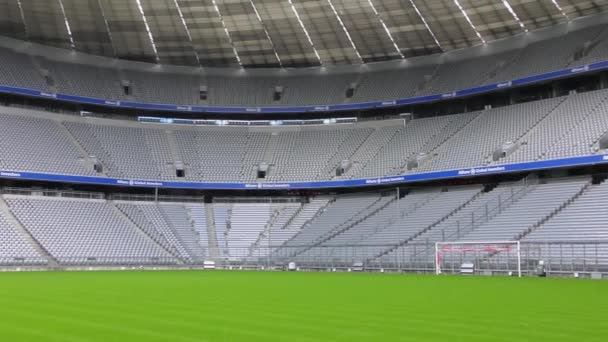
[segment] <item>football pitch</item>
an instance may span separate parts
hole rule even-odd
[[[608,282],[591,280],[487,277],[393,275],[385,274],[188,271],[159,272],[66,272],[0,273],[0,341],[385,341],[608,341]]]

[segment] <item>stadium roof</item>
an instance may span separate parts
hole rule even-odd
[[[214,67],[241,66],[248,67],[296,67],[341,64],[355,64],[404,58],[468,47],[608,10],[608,0],[0,0],[0,35],[12,37],[98,55],[166,64]]]

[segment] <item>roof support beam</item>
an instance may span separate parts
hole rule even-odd
[[[234,54],[240,66],[243,67],[243,65],[237,50],[231,36],[229,31],[226,25],[222,15],[217,4],[216,0],[212,0],[212,3],[215,10],[219,18],[225,33],[226,33],[227,38],[232,48]]]
[[[288,0],[288,1],[293,12],[300,26],[304,32],[311,47],[320,65],[324,65],[317,50],[308,31],[303,22],[299,14],[292,1],[293,0]]]
[[[458,0],[453,0],[454,3],[459,9],[464,16],[466,20],[477,36],[481,41],[481,42],[485,44],[486,42],[484,38],[481,35],[475,26],[472,22],[465,10],[463,9]]]
[[[102,5],[101,0],[97,0],[98,5],[100,9],[101,15],[103,19],[105,28],[108,34],[108,35],[113,52],[115,58],[117,55],[116,49],[113,38],[106,15],[105,16],[105,11]]]
[[[528,31],[524,24],[519,18],[518,16],[513,9],[508,0],[502,0],[503,5],[506,7],[509,12],[518,23],[522,30],[527,33]]]
[[[70,42],[70,43],[72,50],[75,50],[76,48],[71,29],[65,10],[63,2],[63,0],[58,0],[59,5],[63,16],[66,28]]]
[[[150,41],[153,50],[155,55],[156,61],[157,62],[159,62],[159,57],[158,53],[154,40],[154,38],[151,31],[144,12],[143,8],[141,4],[141,0],[135,0],[137,4],[140,13]]]
[[[259,21],[268,40],[273,50],[275,56],[278,62],[280,67],[282,68],[283,66],[281,59],[275,47],[275,45],[270,36],[269,32],[256,7],[253,0],[249,0],[250,3],[258,20]]]
[[[562,15],[564,17],[569,20],[571,20],[570,19],[563,9],[559,4],[557,0],[551,0],[552,3],[558,10]]]
[[[363,59],[356,46],[350,34],[346,28],[340,16],[334,6],[331,0],[327,0],[327,1],[331,8],[336,18],[346,35],[350,43],[358,58],[361,63],[364,63]]]
[[[191,33],[184,17],[180,6],[177,0],[173,0],[175,4],[177,10],[180,17],[181,22],[184,28],[191,45],[193,45],[193,41]],[[193,50],[197,63],[202,67],[201,62],[198,53],[194,47],[195,46],[193,46]]]
[[[21,18],[22,22],[23,22],[25,37],[29,39],[29,35],[28,28],[26,23],[25,16],[21,0],[17,0],[17,2]]]
[[[438,47],[443,51],[445,51],[441,45],[433,31],[431,29],[428,23],[414,2],[414,0],[409,0],[415,11],[432,37]]]
[[[405,57],[401,51],[400,47],[399,47],[391,33],[382,17],[379,14],[375,6],[372,1],[373,0],[368,0],[368,2],[374,13],[376,17],[379,21],[384,29],[386,33],[393,45],[396,50],[399,54],[402,59],[406,58]]]
[[[6,22],[0,27],[7,36],[87,53],[141,61],[182,65],[225,67],[239,65],[246,67],[298,67],[334,64],[355,64],[421,55],[464,48],[554,25],[603,10],[607,0],[327,0],[45,0],[0,0],[1,16]]]

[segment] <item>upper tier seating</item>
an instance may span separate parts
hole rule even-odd
[[[336,70],[331,72],[319,71],[313,74],[287,72],[279,76],[270,76],[258,73],[239,72],[230,68],[223,74],[203,72],[199,69],[183,68],[183,72],[167,71],[154,65],[138,64],[139,69],[123,66],[119,68],[109,59],[99,67],[84,65],[82,61],[70,63],[48,59],[40,56],[31,56],[5,48],[0,48],[0,84],[28,88],[48,92],[55,92],[121,101],[132,101],[184,105],[204,105],[234,107],[325,105],[356,102],[381,101],[433,94],[441,94],[485,84],[496,83],[608,59],[608,30],[605,25],[597,25],[571,31],[563,35],[540,41],[529,41],[529,35],[512,38],[514,49],[490,54],[479,54],[464,60],[456,60],[451,53],[440,56],[430,56],[428,61],[416,61],[400,67],[359,71]],[[283,96],[278,102],[272,98],[276,87],[283,87]],[[200,99],[201,86],[207,89],[207,99]],[[354,87],[355,91],[351,99],[346,96],[348,87]],[[124,92],[123,85],[130,85],[130,95]]]
[[[562,69],[572,66],[585,64],[575,60],[575,53],[583,48],[586,43],[594,42],[599,38],[599,33],[604,29],[604,25],[600,25],[571,32],[566,35],[530,44],[517,52],[515,56],[502,68],[497,72],[495,76],[489,79],[487,83],[496,83]]]
[[[460,168],[476,165],[487,165],[491,163],[493,152],[503,144],[510,141],[516,141],[531,129],[563,101],[563,97],[525,103],[488,110],[478,116],[434,151],[423,151],[432,154],[431,160],[420,168],[425,171]]]
[[[63,124],[86,151],[91,155],[95,156],[101,160],[107,168],[109,173],[117,177],[128,177],[133,175],[133,170],[137,170],[136,176],[145,179],[172,179],[176,173],[171,167],[173,160],[167,135],[161,129],[147,129],[136,127],[107,126],[87,124],[76,122],[67,122]]]
[[[517,51],[509,51],[507,52],[489,56],[485,56],[452,63],[448,62],[440,65],[434,76],[420,93],[420,95],[428,95],[445,93],[457,90],[475,87],[484,84],[488,83],[491,78],[495,77],[496,72],[506,64],[510,63]]]
[[[49,91],[47,83],[42,75],[35,66],[31,56],[18,53],[8,49],[0,48],[0,81],[3,85],[28,88],[43,91]],[[107,72],[111,72],[109,69]]]
[[[600,137],[604,129],[608,129],[601,118],[607,111],[606,103],[608,96],[608,91],[602,90],[594,92],[570,95],[564,101],[533,129],[519,139],[515,141],[519,146],[515,151],[504,159],[505,162],[517,162],[574,156],[578,154],[592,154],[596,152],[592,147],[593,143]],[[590,130],[583,124],[588,121],[597,126]]]
[[[123,99],[123,92],[118,71],[111,69],[103,69],[88,65],[62,62],[52,62],[42,58],[38,58],[41,64],[52,76],[58,92],[66,94],[76,94],[89,97],[105,99]]]

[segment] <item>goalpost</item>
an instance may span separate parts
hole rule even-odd
[[[497,271],[513,273],[520,277],[522,276],[521,246],[519,241],[487,241],[483,242],[435,242],[435,271],[437,275],[442,274],[443,266],[449,264],[454,271],[455,265],[460,269],[461,265],[466,263],[471,264],[476,269],[480,266],[486,265],[488,271]]]

